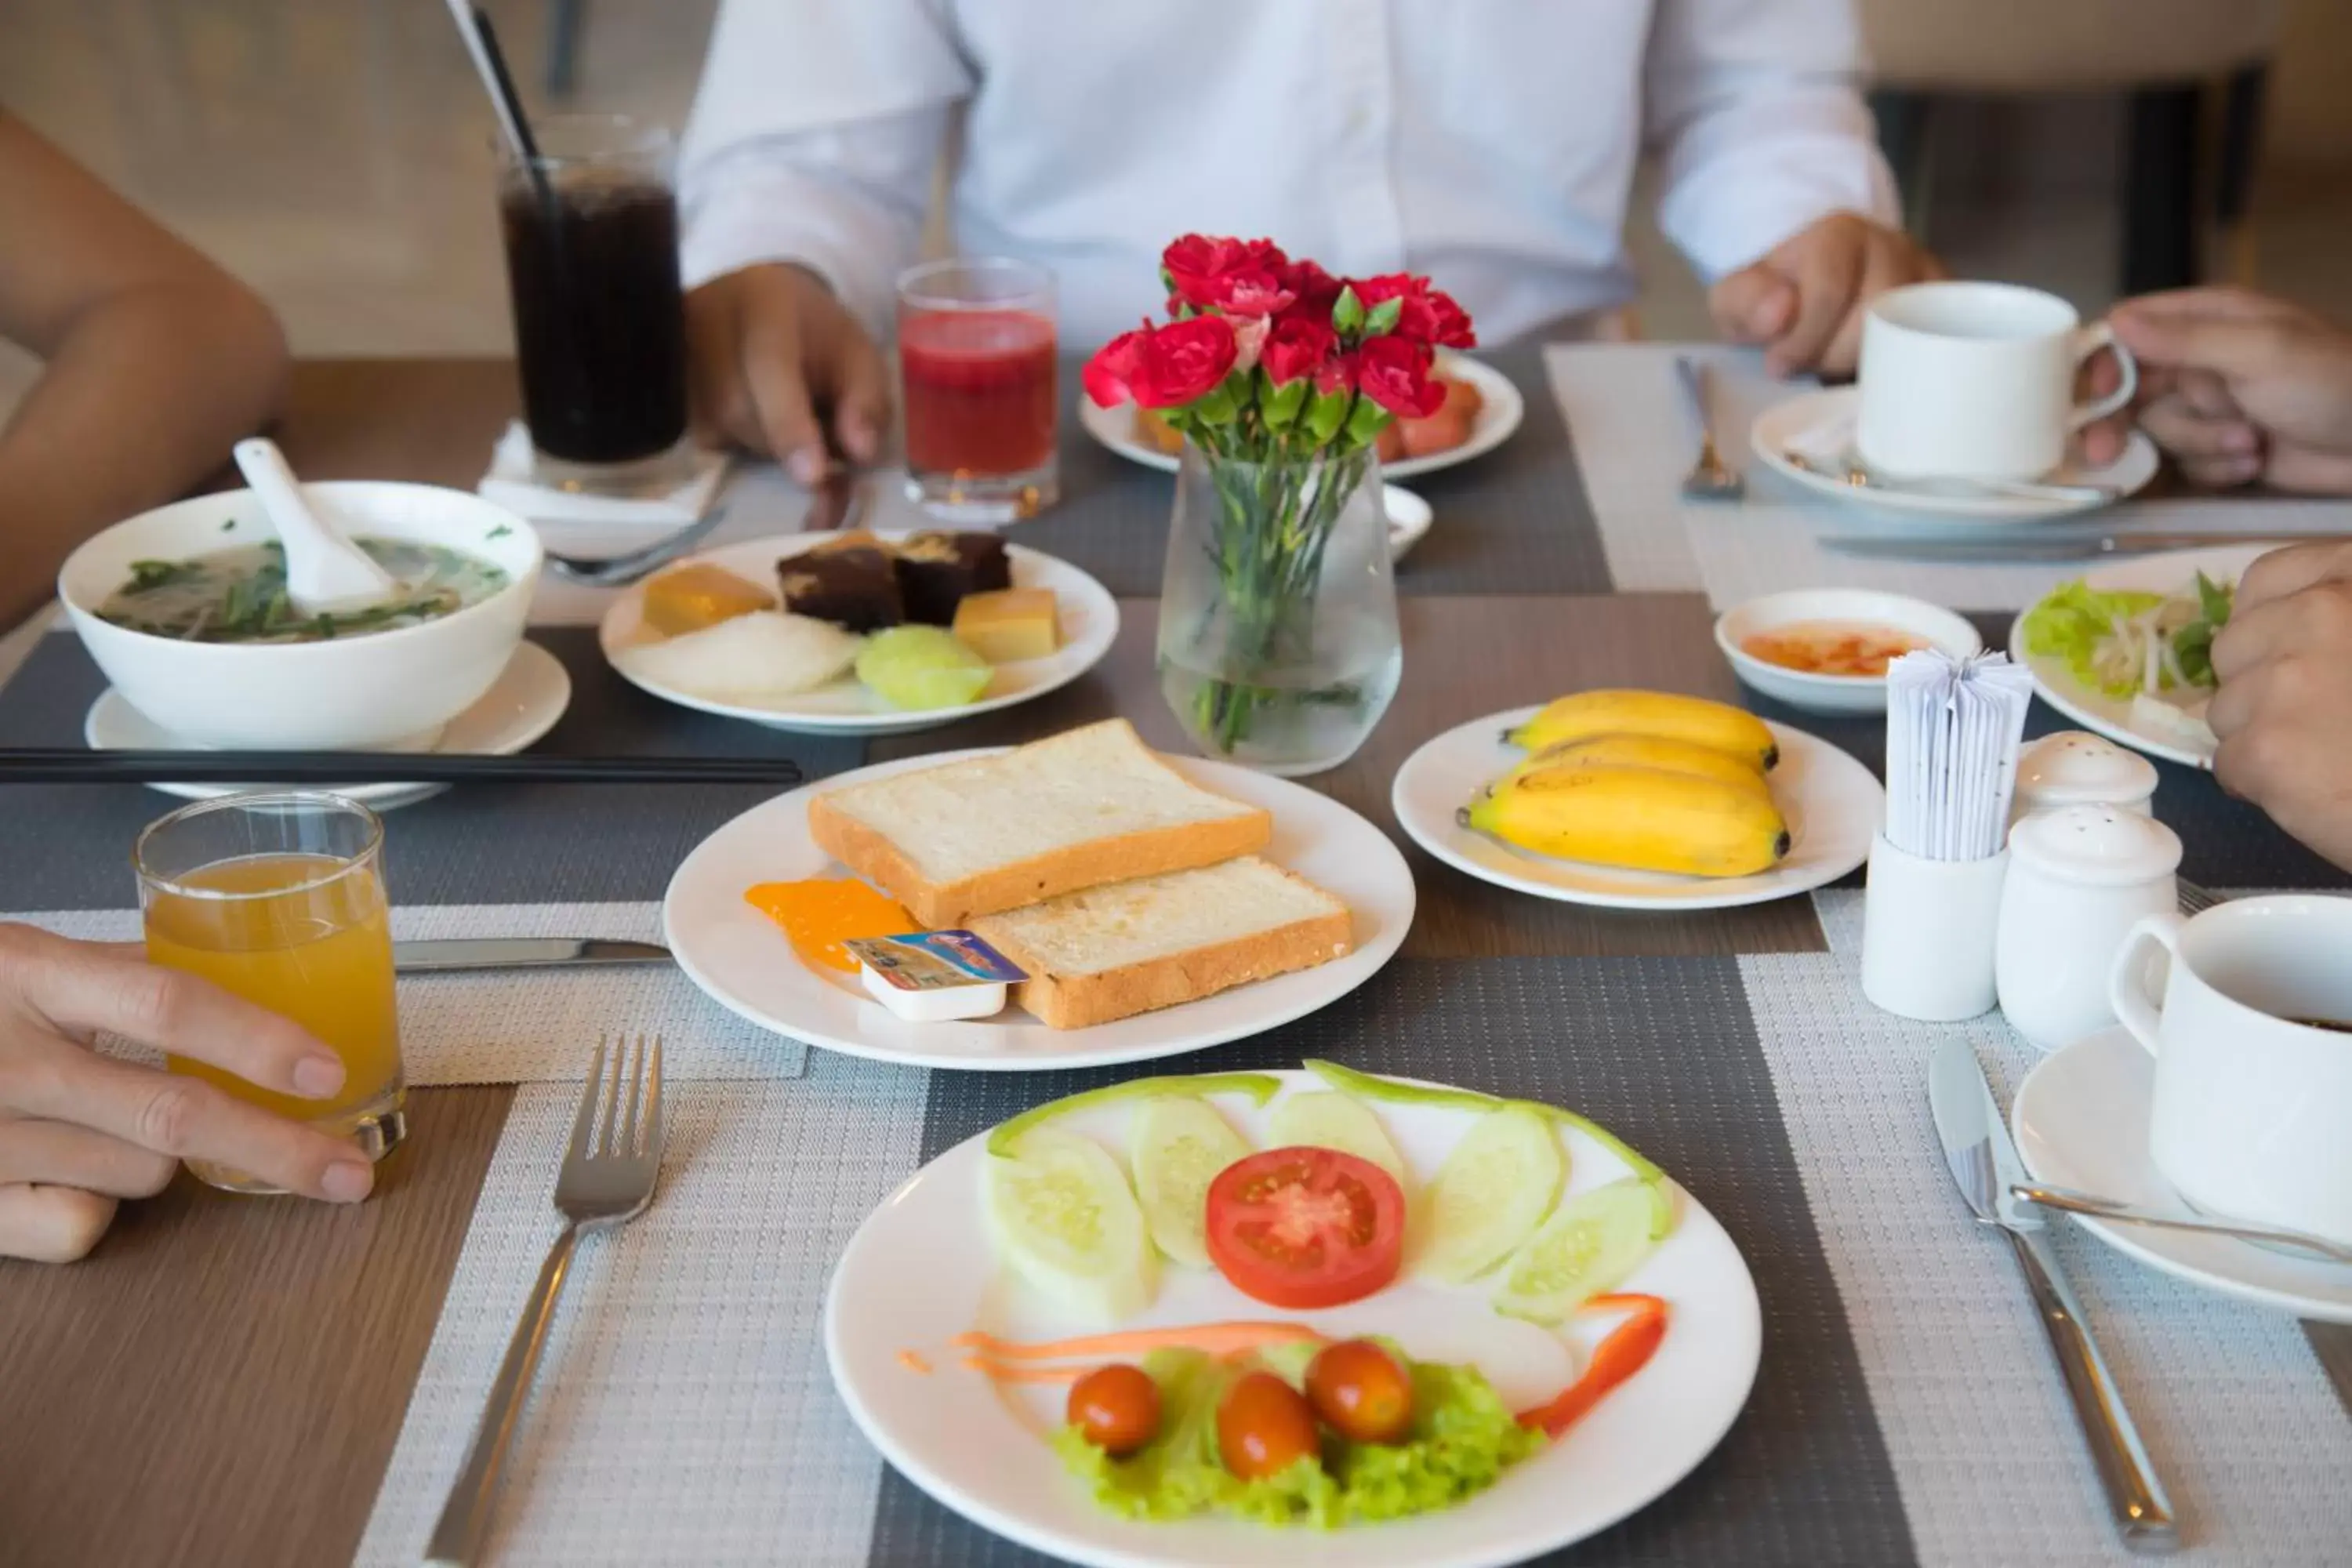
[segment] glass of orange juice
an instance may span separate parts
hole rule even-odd
[[[382,823],[366,806],[331,794],[270,791],[228,796],[185,807],[147,827],[135,848],[148,957],[155,963],[194,973],[303,1026],[341,1058],[348,1070],[343,1089],[331,1100],[312,1100],[264,1089],[207,1063],[167,1055],[167,1070],[203,1079],[239,1100],[351,1140],[379,1160],[404,1137],[404,1079],[399,1047],[387,899],[381,875]],[[190,1171],[214,1186],[251,1194],[278,1190],[235,1170],[192,1159]]]

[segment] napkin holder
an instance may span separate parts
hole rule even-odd
[[[1997,1005],[1995,963],[2000,909],[2008,852],[1968,861],[1929,860],[1895,847],[1882,832],[1875,836],[1868,859],[1862,953],[1862,985],[1866,999],[1887,1012],[1920,1021],[1952,1022],[1981,1016]]]

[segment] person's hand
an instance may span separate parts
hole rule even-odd
[[[710,280],[686,296],[691,396],[698,430],[707,440],[732,442],[779,460],[803,483],[813,483],[825,473],[835,453],[863,465],[876,459],[890,416],[887,377],[881,355],[862,327],[819,279],[798,266],[777,263],[750,267]]]
[[[2259,479],[2284,490],[2352,494],[2352,332],[2294,305],[2235,289],[2211,288],[2150,295],[2117,306],[2109,318],[2116,337],[2138,358],[2141,372],[2137,420],[2196,485],[2221,489]],[[2111,462],[2121,451],[2128,423],[2119,418],[2084,433],[2084,457],[2093,463]],[[2103,358],[2093,391],[2112,387],[2115,375]]]
[[[2219,688],[2208,708],[2208,719],[2221,741],[2213,768],[2223,787],[2262,807],[2281,827],[2339,867],[2352,870],[2352,546],[2330,542],[2276,551],[2258,559],[2240,582],[2230,620],[2210,649]]]
[[[1857,363],[1865,308],[1873,299],[1895,287],[1948,276],[1940,263],[1903,232],[1885,227],[1849,212],[1822,217],[1754,263],[1720,279],[1710,292],[1709,307],[1720,333],[1731,342],[1766,346],[1768,369],[1778,377],[1815,370],[1833,374],[1852,374]]]
[[[373,1168],[356,1146],[236,1100],[207,1082],[113,1060],[89,1048],[98,1033],[114,1034],[219,1067],[266,1089],[306,1098],[331,1097],[344,1083],[341,1060],[299,1027],[194,976],[145,963],[130,949],[72,942],[26,926],[0,924],[0,1257],[66,1262],[87,1254],[110,1223],[118,1198],[152,1195],[168,1184],[181,1156],[216,1161],[305,1196],[354,1203],[372,1190]]]

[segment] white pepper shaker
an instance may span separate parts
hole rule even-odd
[[[2029,815],[2011,829],[1995,945],[1995,982],[2000,1005],[2011,1025],[2040,1050],[2052,1051],[2116,1022],[2109,1002],[2108,977],[2116,953],[2140,918],[2177,910],[2176,870],[2183,851],[2176,833],[2159,822],[2122,806],[2100,805],[2063,806]]]
[[[2011,810],[2011,825],[2036,811],[2074,805],[2111,805],[2147,816],[2159,775],[2147,758],[2096,735],[2082,731],[2063,731],[2037,739],[2021,750]]]

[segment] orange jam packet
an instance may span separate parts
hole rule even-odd
[[[906,909],[856,879],[842,878],[759,884],[746,890],[746,901],[782,926],[795,951],[806,964],[856,974],[860,961],[844,945],[850,939],[903,934],[920,929]]]

